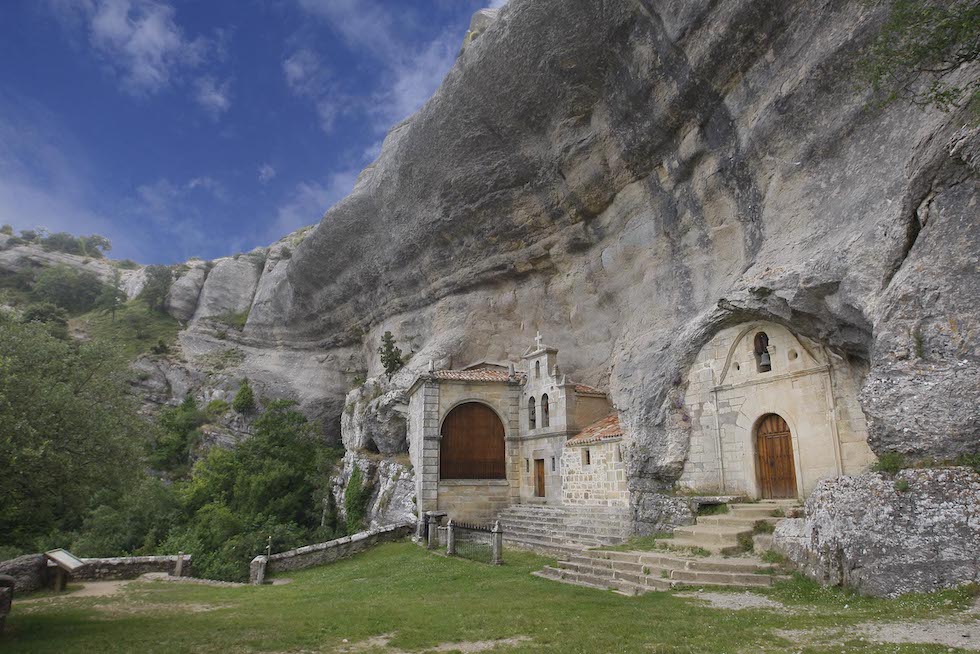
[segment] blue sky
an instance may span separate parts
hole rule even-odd
[[[112,256],[147,263],[173,263],[195,256],[213,258],[266,245],[297,228],[318,222],[324,211],[349,192],[359,171],[375,157],[386,130],[418,109],[434,91],[454,61],[473,12],[499,0],[4,0],[0,9],[0,221],[21,229],[42,226],[52,231],[105,234],[114,242]]]

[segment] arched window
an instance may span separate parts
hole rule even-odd
[[[760,332],[755,335],[754,342],[754,352],[757,364],[757,372],[769,372],[772,368],[770,355],[768,351],[769,341],[768,335],[764,332]]]
[[[535,364],[535,378],[540,378],[541,374],[541,365],[540,361],[536,361]]]
[[[535,398],[531,397],[528,401],[528,429],[533,431],[536,427],[536,411]]]
[[[546,428],[550,426],[550,421],[549,398],[547,394],[543,394],[541,399],[542,423],[542,427]]]
[[[441,428],[440,457],[440,478],[445,479],[505,479],[505,447],[504,426],[494,411],[486,405],[470,402],[455,407],[447,416]]]

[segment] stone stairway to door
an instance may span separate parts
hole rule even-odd
[[[755,524],[759,522],[765,522],[773,525],[781,519],[792,514],[799,506],[798,500],[765,500],[749,503],[728,503],[728,512],[697,517],[696,524],[674,528],[672,537],[660,541],[665,545],[674,548],[699,548],[714,553],[724,553],[737,550],[740,546],[739,536],[752,537]]]

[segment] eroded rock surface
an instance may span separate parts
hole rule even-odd
[[[909,592],[927,592],[980,581],[980,475],[967,468],[905,469],[892,478],[880,473],[823,481],[805,503],[804,518],[781,520],[774,534],[773,547],[799,566],[805,574],[825,584],[850,586],[870,595],[893,596]]]

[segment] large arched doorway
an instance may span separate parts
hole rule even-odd
[[[771,499],[794,498],[798,495],[791,433],[787,422],[778,414],[767,414],[759,420],[756,431],[757,468],[760,494],[763,499]]]
[[[443,422],[441,432],[440,459],[440,478],[445,479],[506,479],[504,426],[495,412],[484,404],[469,402],[460,405],[451,410]]]

